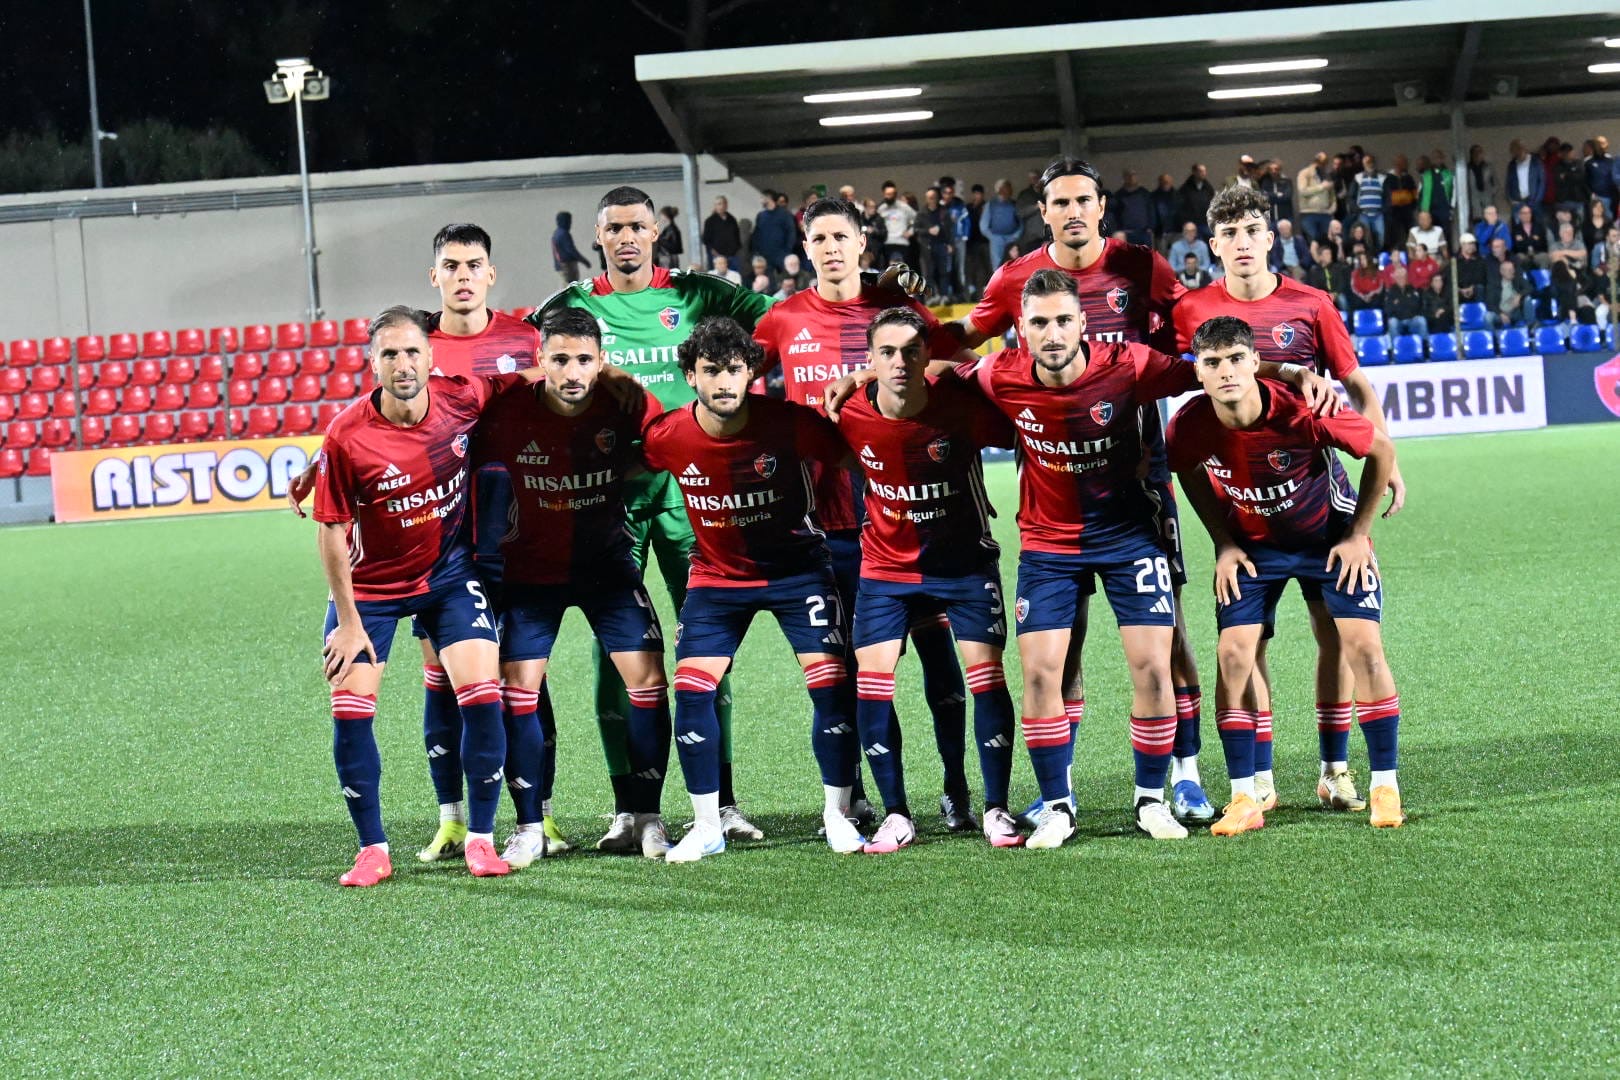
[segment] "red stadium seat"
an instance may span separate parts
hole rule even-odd
[[[232,327],[215,327],[209,331],[207,351],[211,353],[234,352],[238,350],[239,338],[236,328]]]
[[[8,425],[4,444],[7,448],[18,449],[27,449],[37,444],[39,436],[37,425],[31,421],[25,420],[17,420]]]
[[[279,426],[277,410],[267,407],[256,407],[248,411],[246,434],[253,438],[269,436],[275,434]]]
[[[60,365],[70,362],[73,358],[72,344],[67,338],[59,336],[47,339],[43,342],[43,351],[45,363],[52,365]]]
[[[255,403],[262,405],[278,405],[287,401],[289,395],[287,381],[281,377],[267,376],[259,381],[254,399]]]
[[[107,445],[115,447],[134,445],[140,438],[140,422],[134,415],[121,415],[113,418],[110,424]]]
[[[25,475],[32,477],[38,477],[49,476],[51,472],[50,464],[52,452],[49,448],[40,447],[33,450],[29,455]]]
[[[0,341],[0,366],[4,365],[6,361],[6,349],[3,341]]]
[[[25,462],[23,456],[18,450],[12,449],[0,450],[0,479],[13,479],[24,474]]]
[[[342,325],[342,344],[349,346],[364,346],[368,344],[368,319],[346,319]]]
[[[359,346],[345,346],[336,351],[334,368],[340,372],[358,373],[365,370],[368,365],[366,352],[364,348]]]
[[[31,420],[44,417],[50,412],[51,404],[46,395],[36,392],[29,392],[19,396],[16,414],[19,420]]]
[[[339,344],[340,332],[338,323],[332,320],[322,320],[309,325],[308,344],[314,347],[328,348]]]
[[[287,350],[278,350],[269,353],[265,361],[264,370],[266,375],[283,378],[288,378],[296,374],[298,367],[297,357],[294,352]]]
[[[95,362],[104,358],[106,349],[104,340],[98,336],[78,336],[75,349],[77,358],[80,362]]]
[[[302,435],[311,432],[314,427],[314,418],[313,411],[308,404],[289,406],[284,412],[281,427],[283,433],[293,435]]]
[[[275,348],[283,350],[296,350],[304,347],[306,340],[305,329],[303,323],[284,323],[276,325],[275,336]]]
[[[163,381],[168,384],[181,385],[190,383],[196,376],[196,361],[189,357],[175,357],[166,365],[163,376]]]
[[[16,406],[13,397],[8,394],[0,393],[0,423],[4,423],[9,421],[15,416]]]
[[[332,352],[326,348],[305,349],[300,358],[299,370],[303,373],[317,376],[325,374],[333,368]]]
[[[333,420],[346,406],[340,403],[328,402],[320,405],[316,417],[316,431],[323,433]]]
[[[189,388],[186,399],[187,409],[204,410],[215,408],[219,405],[221,398],[220,388],[217,382],[206,382],[198,381]],[[251,396],[251,387],[248,392]]]
[[[109,415],[117,411],[118,404],[117,397],[111,389],[103,387],[99,387],[88,392],[85,401],[85,414],[89,416],[102,416]]]
[[[40,445],[55,449],[67,446],[73,441],[73,425],[71,420],[59,418],[45,420],[41,426]]]
[[[254,391],[254,383],[244,379],[232,379],[228,388],[228,399],[231,406],[245,406],[252,403]]]
[[[198,365],[198,378],[205,381],[217,383],[224,379],[224,364],[223,357],[216,355],[209,355],[201,358]]]
[[[247,415],[245,410],[229,410],[218,414],[211,434],[217,438],[229,438],[242,436],[246,430],[247,422]]]
[[[322,396],[322,387],[318,377],[310,374],[301,374],[293,380],[290,399],[295,402],[312,402],[320,400]]]
[[[176,423],[173,415],[166,413],[151,413],[146,417],[142,432],[142,441],[148,443],[165,443],[171,441],[176,435]]]
[[[243,352],[236,355],[232,365],[232,379],[258,380],[264,372],[265,365],[263,355],[256,353]]]
[[[176,332],[174,354],[181,356],[193,356],[200,355],[206,351],[206,339],[202,329],[181,329]]]
[[[128,383],[130,379],[129,367],[125,362],[114,360],[106,360],[99,365],[96,376],[96,385],[105,388],[118,388]]]
[[[7,368],[0,368],[0,394],[11,395],[20,394],[26,390],[28,383],[27,373],[19,369]]]
[[[128,333],[119,333],[111,336],[108,342],[107,358],[113,360],[127,360],[136,358],[139,352],[139,345],[134,334]]]
[[[72,418],[75,414],[78,395],[76,391],[69,389],[57,391],[52,397],[50,416]]]
[[[145,386],[131,385],[124,390],[119,409],[120,413],[127,414],[137,414],[149,411],[152,406],[151,390]]]
[[[76,389],[85,390],[95,385],[98,364],[81,361],[76,367]]]
[[[80,433],[83,445],[87,447],[94,447],[99,446],[106,440],[108,432],[105,420],[100,417],[93,417],[85,416],[80,423]]]
[[[172,354],[170,335],[168,331],[147,331],[142,338],[141,356],[145,358],[165,358]]]
[[[195,410],[190,410],[179,414],[178,435],[180,439],[188,441],[199,441],[208,437],[211,431],[212,423],[207,412]]]
[[[28,367],[38,362],[39,356],[38,343],[30,339],[12,340],[9,352],[11,367]]]
[[[328,377],[325,396],[329,400],[340,400],[345,401],[354,397],[357,391],[355,380],[353,375],[347,372],[338,371]]]
[[[244,327],[240,347],[245,350],[257,352],[263,352],[269,350],[272,346],[271,328],[263,323]]]
[[[61,369],[55,366],[41,365],[30,369],[29,387],[33,390],[46,393],[54,391],[62,385],[63,381]]]
[[[157,410],[168,411],[177,411],[185,407],[185,392],[184,387],[170,383],[164,383],[154,389],[153,408]]]
[[[136,362],[133,366],[131,374],[131,381],[134,385],[146,387],[154,386],[161,382],[163,377],[163,365],[156,360],[150,359],[143,359]]]

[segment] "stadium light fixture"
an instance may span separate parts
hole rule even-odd
[[[1323,91],[1323,85],[1319,83],[1303,83],[1295,84],[1211,90],[1207,92],[1208,99],[1223,100],[1311,94]]]
[[[802,97],[805,104],[829,104],[873,100],[886,100],[908,98],[920,96],[923,92],[921,87],[900,87],[896,88],[861,90],[809,94]]]
[[[1607,63],[1598,63],[1589,65],[1587,69],[1589,73],[1596,74],[1609,74],[1620,73],[1620,63],[1609,62]]]
[[[916,110],[842,116],[824,117],[819,120],[821,126],[834,127],[873,124],[896,123],[930,120],[935,114],[929,110]]]
[[[1271,73],[1289,71],[1314,70],[1328,67],[1329,61],[1325,58],[1306,58],[1300,59],[1216,65],[1208,68],[1209,74],[1219,76]]]
[[[324,101],[330,97],[331,78],[313,66],[306,57],[277,59],[277,68],[272,77],[263,84],[267,99],[271,104],[284,104],[291,100],[294,106],[294,122],[298,143],[303,215],[305,230],[305,250],[308,285],[308,318],[312,323],[321,317],[315,239],[302,105],[304,101]]]
[[[1608,38],[1603,43],[1606,47],[1613,48],[1620,48],[1620,38]]]

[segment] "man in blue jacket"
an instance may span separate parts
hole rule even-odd
[[[999,179],[995,186],[995,197],[987,203],[981,215],[980,228],[989,241],[992,273],[1001,266],[1008,246],[1017,240],[1023,228],[1014,197],[1012,185],[1008,179]]]
[[[1513,139],[1510,145],[1511,159],[1505,169],[1505,191],[1509,201],[1515,209],[1522,203],[1529,203],[1539,217],[1541,212],[1546,180],[1541,162],[1529,154],[1521,140]]]
[[[755,255],[763,255],[773,271],[780,273],[782,269],[782,261],[792,249],[799,236],[798,226],[793,223],[793,214],[774,191],[767,191],[761,198],[762,209],[754,217],[754,233],[753,246]]]

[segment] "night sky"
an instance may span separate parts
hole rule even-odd
[[[669,151],[674,148],[634,78],[636,54],[680,50],[684,42],[627,0],[557,3],[546,0],[492,0],[460,6],[431,0],[188,2],[183,0],[92,0],[102,127],[108,130],[149,117],[191,127],[228,126],[244,134],[275,172],[297,170],[288,110],[266,103],[261,87],[279,56],[308,55],[334,79],[333,98],[307,109],[313,169],[327,170],[592,153]],[[867,0],[794,6],[775,0],[744,0],[710,23],[709,48],[1072,22],[1081,4],[1032,0],[1016,5],[938,3],[907,12]],[[0,134],[54,129],[71,141],[89,129],[81,0],[5,0],[0,21],[8,55],[0,77],[6,119]],[[1290,6],[1301,3],[1147,2],[1123,9],[1086,5],[1094,19]],[[682,25],[692,0],[645,0],[644,8]],[[712,10],[734,5],[738,0],[705,0]]]

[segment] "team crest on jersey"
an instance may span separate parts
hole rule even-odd
[[[612,452],[616,444],[616,433],[613,429],[604,428],[597,433],[594,440],[596,446],[601,453],[608,454]]]
[[[673,307],[666,307],[659,312],[659,320],[666,330],[673,331],[678,327],[681,321],[681,314],[679,310]]]
[[[1106,292],[1106,299],[1111,310],[1117,314],[1124,314],[1129,304],[1129,292],[1125,288],[1117,287]]]
[[[1295,329],[1291,323],[1285,322],[1278,324],[1272,328],[1271,333],[1272,339],[1279,348],[1286,349],[1290,347],[1295,338]]]
[[[772,454],[764,453],[756,457],[753,462],[754,471],[762,478],[769,479],[775,474],[777,466],[777,457]]]
[[[1024,597],[1018,597],[1015,602],[1014,608],[1015,612],[1015,617],[1018,624],[1022,625],[1028,615],[1029,609],[1029,601]]]
[[[517,359],[508,354],[503,354],[496,359],[496,366],[498,373],[507,374],[516,372],[518,363]]]
[[[1112,403],[1104,401],[1092,405],[1090,409],[1090,415],[1094,422],[1100,425],[1107,425],[1111,419],[1114,411]]]
[[[451,447],[457,457],[465,457],[467,453],[469,441],[469,436],[465,433],[456,435],[452,442]]]
[[[933,440],[927,444],[927,452],[930,458],[937,463],[943,463],[948,459],[951,447],[949,437],[942,436]]]
[[[1283,449],[1272,449],[1267,456],[1267,461],[1273,469],[1279,472],[1286,471],[1290,465],[1292,460],[1290,452]]]

